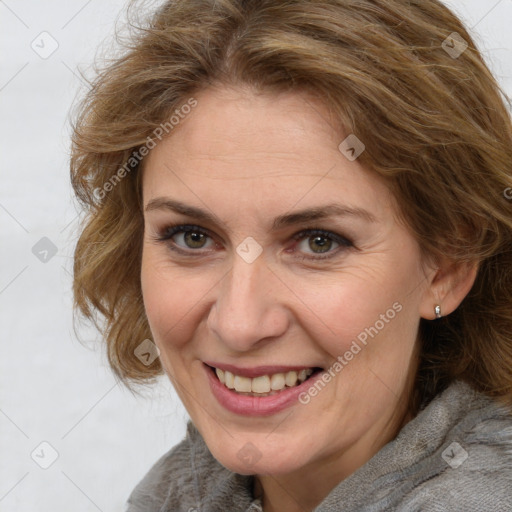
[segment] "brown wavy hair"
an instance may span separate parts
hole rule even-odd
[[[512,405],[512,201],[506,197],[512,181],[512,126],[507,104],[511,103],[496,81],[461,21],[438,0],[179,0],[166,2],[132,34],[121,55],[98,71],[73,123],[71,170],[72,185],[85,214],[74,256],[74,310],[94,322],[106,341],[109,362],[117,376],[127,384],[149,382],[163,370],[158,359],[147,367],[134,354],[135,347],[151,336],[142,299],[140,277],[143,230],[140,176],[144,159],[139,159],[142,148],[154,137],[155,130],[196,93],[212,85],[246,85],[268,92],[303,91],[317,95],[332,111],[347,133],[354,133],[367,147],[358,161],[386,179],[403,217],[425,253],[433,258],[448,257],[455,262],[480,262],[476,283],[455,312],[437,321],[420,321],[420,363],[413,397],[417,406],[424,404],[455,379],[465,380],[475,388]]]

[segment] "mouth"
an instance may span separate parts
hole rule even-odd
[[[285,390],[299,386],[319,373],[323,371],[323,368],[317,367],[304,368],[283,372],[270,373],[253,377],[247,377],[225,370],[212,366],[205,364],[214,375],[217,380],[227,389],[239,395],[255,397],[265,397],[278,394]]]

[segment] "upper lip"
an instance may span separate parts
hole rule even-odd
[[[268,365],[242,368],[234,365],[209,361],[203,361],[206,365],[226,371],[228,371],[236,375],[251,378],[253,378],[265,375],[270,375],[278,373],[286,373],[290,371],[299,371],[303,369],[320,368],[319,366],[309,365],[286,366]]]

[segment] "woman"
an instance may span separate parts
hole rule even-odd
[[[73,187],[89,214],[75,252],[74,289],[77,310],[94,320],[105,335],[111,367],[123,381],[146,382],[165,371],[190,415],[186,438],[156,463],[130,496],[128,511],[381,511],[512,510],[512,203],[506,192],[512,180],[512,125],[499,88],[462,23],[440,1],[372,0],[289,1],[185,0],[166,2],[133,40],[127,52],[99,75],[75,124],[71,168]]]

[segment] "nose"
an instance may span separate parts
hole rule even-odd
[[[284,286],[266,264],[262,255],[252,263],[248,263],[235,254],[233,266],[231,270],[219,284],[218,293],[209,313],[207,323],[209,328],[221,342],[235,352],[245,352],[260,346],[271,341],[285,333],[289,324],[289,312],[281,300]]]

